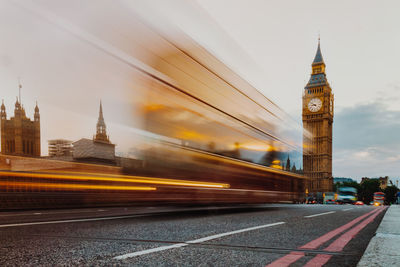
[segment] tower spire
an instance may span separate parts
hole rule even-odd
[[[328,84],[326,77],[325,70],[326,65],[325,64],[322,55],[320,45],[320,38],[318,38],[318,46],[316,54],[314,59],[312,63],[312,73],[308,83],[307,84],[305,88],[307,90],[312,87],[325,85]]]
[[[318,37],[318,46],[316,54],[314,59],[312,65],[320,64],[324,64],[324,63],[320,47],[320,37]]]
[[[100,99],[99,117],[99,121],[102,120],[104,124],[103,112],[102,107],[102,102]]]
[[[18,78],[18,82],[19,94],[19,103],[22,104],[21,95],[21,90],[22,86],[21,83],[20,78]]]
[[[100,99],[99,114],[99,115],[96,127],[96,134],[94,140],[96,141],[105,142],[109,143],[109,139],[106,132],[106,125],[104,121],[102,105],[102,101]]]

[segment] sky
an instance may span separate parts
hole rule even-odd
[[[266,96],[276,103],[298,121],[301,121],[301,96],[311,71],[311,63],[315,55],[319,36],[321,41],[321,48],[326,67],[327,77],[335,96],[335,111],[333,139],[333,176],[338,177],[350,177],[359,180],[363,177],[389,176],[393,179],[400,177],[400,76],[399,53],[400,39],[398,28],[400,21],[397,11],[400,7],[399,1],[243,1],[231,0],[227,1],[199,0],[198,3],[208,14],[235,42],[246,54],[258,69],[257,76],[235,60],[233,55],[224,55],[223,48],[211,42],[207,43],[216,54],[221,53],[225,62],[249,81]]]
[[[34,14],[26,6],[34,5],[45,8],[77,25],[81,22],[85,12],[100,11],[109,15],[104,21],[104,32],[118,32],[129,40],[129,22],[124,28],[114,29],[112,23],[126,18],[129,12],[117,7],[124,6],[154,22],[163,17],[176,25],[288,113],[301,124],[301,97],[311,72],[311,63],[316,52],[319,35],[328,80],[335,96],[335,105],[333,153],[333,176],[338,177],[350,177],[359,180],[363,177],[389,176],[395,178],[400,176],[400,104],[400,51],[400,35],[397,30],[400,22],[398,1],[271,1],[257,0],[243,1],[233,0],[161,1],[119,1],[111,7],[106,1],[67,1],[55,3],[46,0],[32,1],[15,1],[1,0],[0,7],[0,93],[9,111],[13,107],[20,77],[23,85],[22,95],[23,103],[30,117],[37,99],[43,122],[50,117],[62,119],[66,128],[43,128],[42,147],[46,145],[46,140],[59,137],[62,130],[63,138],[75,140],[81,137],[92,138],[97,117],[99,101],[103,97],[103,107],[110,136],[115,139],[130,141],[130,136],[121,133],[131,128],[126,126],[135,124],[132,118],[124,119],[119,115],[130,111],[130,87],[139,85],[132,78],[135,74],[130,67],[87,45],[83,45],[82,41]],[[98,33],[92,24],[86,29],[92,33]],[[70,125],[79,130],[74,132]]]

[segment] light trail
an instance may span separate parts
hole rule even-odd
[[[52,183],[40,183],[20,182],[0,182],[0,186],[28,187],[41,189],[45,188],[50,189],[60,189],[77,190],[81,189],[96,190],[126,190],[130,191],[134,190],[149,191],[153,191],[157,189],[155,187],[133,186],[124,186],[102,185],[96,185],[74,184]]]
[[[195,187],[218,188],[228,188],[231,186],[229,184],[215,183],[196,181],[160,178],[137,176],[114,175],[100,176],[92,176],[74,175],[61,174],[39,173],[8,172],[0,171],[0,176],[24,177],[29,178],[58,179],[73,180],[96,181],[120,182],[135,183],[155,184],[164,185],[186,186]],[[99,175],[94,173],[92,175]]]
[[[238,122],[243,125],[248,127],[255,132],[260,134],[263,136],[267,136],[292,148],[296,148],[288,142],[256,126],[237,116],[232,115],[227,112],[203,99],[198,97],[182,88],[178,83],[166,75],[158,71],[154,68],[146,64],[115,46],[102,39],[97,38],[96,36],[74,24],[54,14],[46,8],[28,3],[26,1],[16,0],[14,4],[32,13],[77,38],[89,44],[108,55],[109,55],[136,70],[153,79],[159,83],[167,86],[215,110],[233,120]],[[229,86],[237,91],[267,111],[275,117],[279,117],[272,113],[262,105],[230,83],[226,80],[197,60],[188,53],[179,48],[173,43],[169,41],[167,41],[181,52],[192,59],[195,62],[220,79]],[[267,100],[281,111],[283,112],[276,104],[264,96]]]

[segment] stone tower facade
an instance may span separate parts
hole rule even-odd
[[[312,66],[312,73],[308,83],[304,88],[303,97],[303,102],[302,117],[304,133],[303,138],[303,166],[305,176],[311,178],[309,187],[308,188],[310,192],[327,192],[332,191],[333,184],[332,171],[332,129],[334,113],[334,97],[330,86],[327,80],[325,72],[325,65],[320,48],[320,42],[318,42],[318,48]]]
[[[34,118],[32,122],[26,115],[25,110],[17,98],[14,111],[14,117],[11,117],[8,121],[4,101],[0,108],[1,153],[11,155],[24,156],[39,157],[41,154],[40,129],[40,115],[37,103],[34,111]]]

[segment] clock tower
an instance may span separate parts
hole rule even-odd
[[[310,183],[308,187],[309,192],[327,192],[332,191],[333,184],[332,169],[332,130],[334,105],[334,99],[332,90],[327,80],[325,72],[325,65],[320,48],[320,41],[318,41],[318,48],[312,66],[312,71],[310,79],[304,89],[302,101],[303,99],[302,117],[304,133],[303,136],[303,161],[304,175],[310,178]]]

